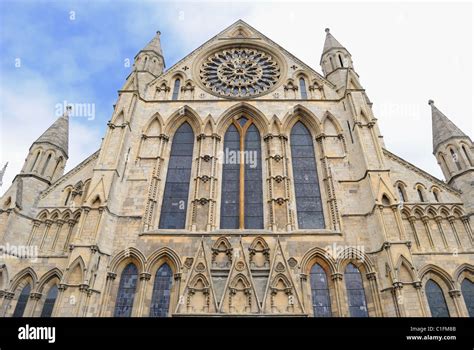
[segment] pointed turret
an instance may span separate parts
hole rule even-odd
[[[135,60],[135,70],[138,72],[146,72],[150,73],[155,77],[162,74],[165,67],[165,62],[160,38],[161,32],[157,30],[155,37],[136,55]]]
[[[326,33],[326,37],[323,50],[322,56],[331,50],[336,49],[342,49],[347,51],[334,37],[330,32],[330,30],[331,29],[327,28],[325,30]]]
[[[347,87],[349,75],[351,71],[351,79],[356,80],[355,84],[358,85],[358,77],[353,70],[353,64],[351,55],[347,49],[343,45],[338,42],[330,32],[329,28],[326,28],[326,37],[320,62],[325,77],[339,88],[342,87]]]
[[[60,117],[34,142],[30,148],[29,153],[26,159],[21,173],[25,175],[30,174],[43,179],[48,182],[52,182],[62,175],[68,155],[69,131],[69,112],[72,108],[68,106],[66,112]]]
[[[433,152],[440,166],[448,184],[459,190],[469,216],[474,214],[474,178],[473,145],[472,140],[439,110],[434,104],[434,100],[428,100],[431,107],[432,117]]]
[[[64,154],[67,158],[68,154],[68,148],[69,126],[69,117],[67,113],[66,113],[60,117],[32,144],[49,144],[55,146],[64,152]]]
[[[432,116],[432,124],[433,146],[433,151],[435,154],[439,145],[444,142],[450,140],[454,138],[470,138],[463,132],[447,117],[436,107],[433,100],[429,100],[429,105],[431,106]]]

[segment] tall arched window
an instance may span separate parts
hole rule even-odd
[[[344,276],[349,307],[350,317],[368,317],[367,303],[361,275],[359,270],[356,266],[350,263],[346,267]]]
[[[463,146],[461,147],[466,158],[470,166],[473,166],[473,164],[467,150],[465,145],[461,145]]]
[[[169,265],[165,263],[156,271],[155,277],[152,297],[150,311],[150,317],[166,317],[168,314],[170,302],[170,298],[172,281],[173,276],[172,271]]]
[[[425,201],[424,198],[423,193],[421,189],[422,188],[417,188],[417,192],[419,197],[420,202],[424,202]]]
[[[176,80],[175,78],[173,92],[172,96],[172,100],[177,100],[179,95],[180,85],[181,85],[181,81],[178,77]]]
[[[38,160],[40,153],[40,152],[39,150],[36,154],[34,161],[31,167],[30,171],[33,171],[36,164]]]
[[[469,317],[474,317],[474,283],[468,279],[466,277],[461,284],[461,289],[462,293],[468,312]]]
[[[159,228],[164,229],[184,229],[186,222],[187,205],[189,193],[189,188],[192,165],[193,150],[194,144],[194,134],[190,124],[185,121],[177,130],[173,138],[172,142],[167,175],[161,210]]]
[[[298,121],[292,128],[290,137],[291,149],[296,205],[296,210],[299,229],[320,228],[325,227],[319,183],[316,166],[314,148],[312,138],[310,132],[302,122]]]
[[[47,158],[45,163],[41,172],[41,175],[45,175],[44,174],[47,168],[52,157],[52,156],[50,153]]]
[[[28,301],[31,290],[31,286],[28,282],[28,284],[24,286],[19,296],[13,315],[13,317],[23,317],[24,312]]]
[[[457,169],[460,170],[461,170],[461,167],[458,156],[453,150],[454,149],[450,149],[450,153],[453,160],[456,165]]]
[[[341,67],[344,67],[343,60],[341,54],[338,54],[338,56]]]
[[[440,287],[436,282],[431,279],[427,281],[425,288],[426,295],[432,316],[433,317],[450,317],[449,313],[442,289]]]
[[[433,196],[436,202],[439,202],[440,201],[439,194],[438,190],[434,189],[433,190]]]
[[[260,133],[252,120],[241,116],[238,120],[234,120],[228,129],[224,137],[223,170],[221,209],[221,228],[230,229],[263,229],[263,201],[262,178],[261,149]]]
[[[137,285],[138,276],[138,272],[136,267],[133,263],[129,263],[123,270],[121,275],[117,297],[115,306],[114,317],[130,317],[132,312],[135,293]]]
[[[332,70],[334,70],[334,65],[332,57],[329,57],[330,65]]]
[[[51,317],[54,307],[58,293],[58,288],[56,284],[55,283],[49,290],[45,300],[41,314],[41,317]]]
[[[310,274],[310,280],[312,296],[313,306],[313,313],[315,317],[329,317],[332,315],[331,310],[331,305],[327,277],[325,270],[318,264],[312,266]]]
[[[68,189],[67,192],[66,198],[64,204],[64,206],[67,206],[69,202],[71,195],[72,189]]]
[[[400,183],[397,187],[398,192],[400,199],[402,202],[406,202],[406,200],[405,196],[404,191],[401,184]]]
[[[307,99],[308,98],[307,94],[306,85],[305,79],[302,77],[300,77],[299,82],[299,86],[301,94],[301,98],[303,99]]]

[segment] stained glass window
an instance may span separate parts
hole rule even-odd
[[[302,99],[307,99],[308,97],[307,95],[306,84],[305,80],[302,76],[299,80],[299,81],[301,96]]]
[[[244,226],[248,229],[263,229],[263,203],[262,180],[261,148],[259,131],[254,124],[249,126],[245,135],[245,148],[244,153],[246,157],[244,166],[245,172],[244,185],[245,183],[244,205],[245,215]]]
[[[312,268],[310,274],[310,280],[312,296],[313,306],[313,312],[315,317],[331,317],[331,308],[330,297],[327,278],[326,272],[324,270],[319,264],[315,264]]]
[[[180,86],[181,82],[179,78],[175,80],[174,85],[172,97],[172,100],[177,100],[179,95]]]
[[[471,317],[474,317],[474,283],[468,279],[466,277],[461,284],[461,289],[464,300],[468,311],[468,315]]]
[[[449,317],[449,313],[442,289],[440,287],[436,282],[430,279],[427,282],[425,287],[426,295],[432,316],[433,317]]]
[[[115,307],[114,317],[130,317],[132,312],[136,288],[137,287],[138,273],[136,266],[132,263],[129,263],[124,269],[121,275],[118,293],[116,302]]]
[[[153,289],[152,302],[150,310],[150,317],[166,317],[168,314],[170,302],[170,297],[172,281],[172,271],[168,264],[165,263],[158,269],[155,275],[154,285]]]
[[[263,229],[263,201],[262,178],[261,141],[260,134],[257,128],[250,119],[242,117],[230,124],[224,138],[222,198],[221,201],[221,228],[234,229],[242,228],[253,229]]]
[[[221,228],[226,229],[239,229],[239,211],[240,205],[239,201],[240,191],[240,164],[232,159],[232,155],[239,154],[240,150],[240,136],[239,132],[234,124],[231,124],[224,137],[223,170],[221,198]]]
[[[26,284],[28,285],[24,286],[19,296],[13,315],[13,317],[22,317],[26,307],[31,290],[31,288],[30,284]]]
[[[51,317],[55,303],[58,293],[58,289],[57,285],[53,285],[49,290],[44,303],[41,315],[41,317]]]
[[[178,129],[173,137],[164,193],[163,198],[159,228],[164,229],[184,229],[186,222],[187,205],[189,193],[189,188],[191,172],[194,141],[194,134],[190,125],[186,121]]]
[[[344,276],[349,307],[350,317],[368,317],[367,303],[361,275],[359,270],[356,266],[350,263],[346,267]]]
[[[310,132],[303,123],[297,122],[293,127],[291,131],[291,139],[290,137],[295,192],[296,200],[296,206],[298,225],[299,229],[318,228],[323,228],[325,227],[318,176],[316,168],[315,156],[312,138]]]

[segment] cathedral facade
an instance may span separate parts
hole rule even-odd
[[[474,148],[471,139],[457,127],[431,102],[434,153],[447,181],[441,181],[386,149],[369,99],[359,80],[350,52],[327,31],[321,61],[322,75],[240,19],[167,70],[158,33],[136,56],[134,67],[121,90],[100,148],[70,171],[63,173],[68,155],[69,114],[65,113],[32,144],[23,167],[0,200],[0,316],[161,317],[172,316],[220,316],[241,315],[345,317],[474,316],[474,238],[472,228],[474,208]]]

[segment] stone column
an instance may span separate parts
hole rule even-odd
[[[191,225],[190,229],[193,231],[209,231],[215,229],[216,225],[215,223],[216,199],[217,176],[216,172],[217,164],[217,153],[218,145],[221,139],[219,135],[215,134],[209,135],[201,134],[197,136],[198,154],[196,164],[196,170],[194,180],[194,191],[192,197],[191,218]]]
[[[419,239],[415,224],[416,218],[414,215],[408,217],[408,220],[413,233],[416,245],[418,252],[421,248],[421,245]]]
[[[449,249],[448,243],[444,232],[442,226],[442,217],[440,216],[436,216],[435,219],[436,225],[437,223],[438,230],[440,233],[441,237],[443,241],[444,247],[447,249]]]
[[[268,225],[268,229],[274,231],[285,230],[289,231],[294,229],[292,203],[290,200],[290,182],[288,174],[288,168],[287,145],[288,138],[281,134],[266,134],[263,139],[265,144],[265,151],[264,149],[267,172],[266,182],[268,191],[267,192]]]
[[[374,272],[370,272],[366,274],[367,279],[368,279],[374,304],[376,316],[381,317],[383,316],[383,312],[379,296],[379,292],[378,290],[376,278],[376,273]]]
[[[108,304],[110,299],[111,289],[113,282],[117,276],[117,274],[112,272],[108,272],[107,275],[106,282],[99,311],[98,314],[101,317],[105,316],[107,311]]]
[[[422,282],[420,281],[415,281],[414,284],[414,286],[417,292],[418,298],[420,305],[422,313],[422,317],[427,317],[428,315],[428,313],[426,307],[425,300],[422,289]]]
[[[41,299],[42,295],[41,293],[33,292],[31,292],[29,298],[30,298],[28,314],[28,315],[25,316],[33,317],[35,316],[34,314],[36,310],[38,302]]]
[[[57,224],[57,228],[53,241],[52,245],[51,250],[52,251],[54,252],[56,245],[57,241],[63,226],[65,222],[64,220],[60,219],[58,219]]]
[[[343,299],[342,292],[342,284],[343,274],[337,272],[333,274],[332,273],[331,278],[335,287],[336,302],[337,308],[337,316],[341,317],[346,316],[347,316],[347,314],[345,310],[343,310],[342,303]]]
[[[464,226],[467,234],[471,243],[471,245],[474,245],[474,241],[473,234],[470,224],[469,216],[462,216],[461,219]]]
[[[453,289],[449,291],[449,294],[452,299],[455,306],[456,312],[458,317],[468,317],[468,316],[464,311],[463,306],[460,299],[461,297],[461,291],[456,289]]]
[[[432,250],[437,250],[434,245],[431,232],[429,225],[429,217],[425,216],[424,216],[421,218],[430,244]]]
[[[158,226],[157,219],[159,217],[156,212],[159,206],[157,202],[161,185],[161,176],[164,159],[162,156],[164,148],[165,148],[170,138],[166,135],[162,134],[158,136],[160,141],[159,144],[158,155],[156,159],[156,162],[153,168],[151,177],[150,184],[148,191],[148,197],[143,217],[142,226],[142,231],[148,231],[157,227]]]
[[[140,282],[137,295],[138,295],[137,306],[136,311],[134,308],[133,312],[133,316],[138,316],[136,317],[144,316],[143,313],[144,303],[146,295],[147,288],[148,282],[151,278],[151,274],[147,272],[141,272],[139,276]]]
[[[454,235],[459,248],[462,248],[462,244],[459,237],[455,224],[455,217],[451,215],[451,216],[448,217],[448,220],[451,227],[452,231]]]

